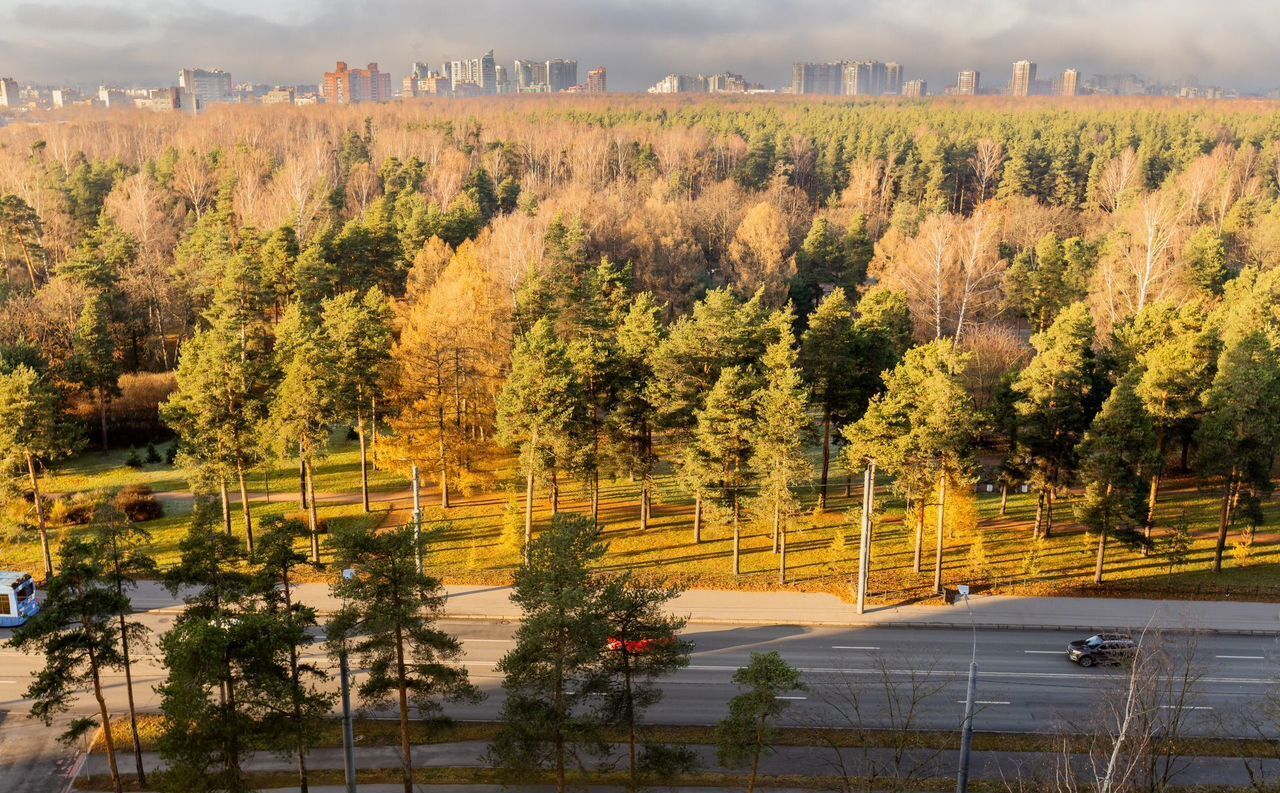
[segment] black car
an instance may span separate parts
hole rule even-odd
[[[1136,649],[1136,644],[1130,636],[1124,634],[1102,633],[1086,639],[1069,642],[1067,649],[1067,658],[1083,667],[1090,667],[1096,664],[1120,664],[1130,660]]]

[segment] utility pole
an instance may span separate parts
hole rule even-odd
[[[957,776],[956,793],[968,793],[969,768],[973,731],[973,721],[975,704],[977,669],[976,656],[977,640],[976,627],[969,604],[969,586],[960,584],[958,591],[963,598],[970,617],[973,633],[973,648],[968,677],[964,717],[962,724],[961,744]]]
[[[354,736],[350,689],[350,675],[348,654],[345,638],[339,652],[341,698],[343,715],[342,724],[344,759],[344,780],[347,793],[357,793],[357,787],[354,754]],[[342,576],[348,580],[354,577],[354,570],[345,569]]]
[[[412,466],[412,488],[413,510],[414,540],[416,565],[416,569],[419,574],[423,572],[422,537],[422,513],[420,483],[419,468],[416,464]]]
[[[874,502],[875,476],[875,461],[870,461],[864,471],[863,499],[861,519],[856,612],[860,615],[865,612],[866,594],[869,582],[872,522],[872,513]]]

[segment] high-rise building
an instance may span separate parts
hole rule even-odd
[[[597,67],[590,70],[587,75],[587,91],[590,93],[607,93],[607,76],[605,67]]]
[[[890,62],[885,64],[886,72],[886,82],[884,88],[884,93],[895,95],[902,93],[904,88],[903,71],[902,66],[895,62]]]
[[[707,77],[707,90],[711,93],[745,93],[747,85],[745,79],[742,75],[729,72],[725,72]]]
[[[364,69],[349,69],[346,62],[338,61],[335,70],[324,74],[321,93],[326,102],[332,104],[354,104],[364,102],[384,102],[391,99],[391,81],[389,73],[379,71],[377,63],[371,63]]]
[[[1070,68],[1063,71],[1061,76],[1058,93],[1063,96],[1077,96],[1079,91],[1079,73],[1077,69]]]
[[[15,79],[8,77],[0,77],[0,107],[14,108],[20,106],[20,89]]]
[[[706,93],[708,82],[707,78],[701,75],[686,75],[671,73],[648,89],[648,93]]]
[[[1012,79],[1010,86],[1010,94],[1015,97],[1026,97],[1033,94],[1036,81],[1037,63],[1026,60],[1022,60],[1014,63]]]
[[[547,61],[543,60],[538,61],[523,59],[519,59],[514,62],[514,73],[516,90],[520,92],[544,92],[548,90],[547,69]]]
[[[828,95],[838,95],[842,93],[843,87],[845,62],[812,63],[798,62],[793,64],[792,79],[792,93],[797,94]]]
[[[862,61],[843,63],[841,87],[840,93],[847,96],[877,96],[890,93],[888,85],[889,70],[887,64],[876,61]],[[896,68],[900,78],[900,67]]]
[[[496,63],[493,51],[489,50],[480,58],[478,83],[483,93],[490,94],[497,93],[498,84]]]
[[[506,67],[500,64],[496,64],[494,68],[494,74],[495,76],[493,93],[503,94],[511,92],[511,85]]]
[[[976,70],[961,70],[958,75],[955,91],[955,95],[968,96],[976,96],[980,90],[980,72]]]
[[[293,87],[278,86],[267,92],[262,98],[260,102],[264,105],[285,104],[295,104],[296,89]]]
[[[902,84],[901,95],[908,98],[920,98],[928,95],[927,81],[921,79],[912,79]]]
[[[554,93],[565,90],[578,84],[577,77],[577,60],[553,59],[546,61],[546,81],[550,91]]]
[[[202,106],[235,101],[236,97],[233,89],[232,74],[221,69],[208,70],[204,69],[184,69],[179,71],[178,85],[184,92],[194,95]]]
[[[100,86],[97,96],[98,102],[107,108],[112,108],[127,107],[133,105],[125,91],[117,88],[110,88],[106,86]]]

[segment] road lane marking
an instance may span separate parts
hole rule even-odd
[[[983,705],[1010,705],[1010,701],[994,701],[976,700],[974,704]],[[965,704],[966,700],[956,700],[957,704]]]
[[[1242,660],[1265,660],[1265,656],[1228,655],[1216,655],[1215,658],[1219,659]]]
[[[775,699],[782,700],[791,700],[802,701],[808,699],[803,696],[775,696]]]
[[[9,685],[13,685],[17,684],[17,680],[0,680],[0,684]]]
[[[1062,654],[1066,651],[1060,650],[1024,650],[1024,653],[1029,654],[1051,654],[1055,655]]]
[[[1189,706],[1165,705],[1161,705],[1160,709],[1178,709],[1180,708],[1184,710],[1213,710],[1214,708],[1210,706]]]
[[[841,650],[858,650],[875,651],[880,650],[880,647],[874,646],[832,646],[832,649]]]
[[[460,640],[464,643],[515,643],[515,639],[488,639],[467,638]]]
[[[867,669],[820,667],[799,667],[798,671],[808,674],[845,674],[878,675],[886,674],[901,675],[934,675],[961,678],[967,676],[968,670],[932,669],[883,669],[871,668]],[[984,671],[980,674],[985,678],[1071,679],[1089,680],[1108,679],[1105,673],[1064,672],[1060,673],[1037,672]],[[1265,678],[1210,677],[1200,679],[1200,682],[1211,683],[1253,685],[1274,685],[1274,680]],[[728,672],[737,672],[740,666],[702,665],[690,665],[684,668],[691,671]],[[1159,680],[1178,680],[1178,676],[1158,676]]]

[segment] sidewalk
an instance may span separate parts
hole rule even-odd
[[[839,774],[842,766],[853,776],[862,776],[874,768],[877,776],[892,776],[892,768],[897,761],[904,770],[913,769],[916,777],[946,778],[954,775],[959,755],[956,750],[907,749],[899,758],[891,748],[849,748],[840,750],[840,761],[829,747],[778,746],[761,759],[761,773],[766,776]],[[975,751],[971,763],[973,778],[995,781],[1020,775],[1029,780],[1051,778],[1060,756],[1053,752]],[[1249,776],[1242,761],[1236,758],[1197,757],[1179,759],[1175,779],[1178,786],[1205,785],[1249,785]],[[488,744],[475,741],[412,746],[414,768],[448,767],[461,768],[488,768],[483,759]],[[355,757],[358,778],[361,770],[400,768],[398,747],[356,747]],[[255,752],[241,764],[245,771],[291,773],[296,767],[294,758]],[[308,769],[342,769],[343,760],[341,747],[316,749],[308,754]],[[735,773],[719,767],[714,746],[691,745],[702,771]],[[90,755],[80,776],[108,774],[105,754]],[[1280,761],[1259,759],[1257,766],[1265,769],[1268,778],[1280,771]],[[150,772],[163,767],[155,753],[144,753],[144,764]],[[1079,774],[1088,770],[1088,757],[1076,756],[1072,762]],[[620,760],[625,747],[618,744],[604,768]]]
[[[952,606],[937,604],[871,608],[865,615],[858,615],[854,606],[830,594],[793,592],[755,592],[690,590],[673,600],[668,610],[697,624],[798,625],[837,627],[967,628],[972,625],[995,630],[1068,630],[1076,632],[1141,629],[1146,626],[1172,631],[1198,630],[1219,634],[1250,635],[1280,635],[1280,604],[1237,602],[1090,598],[975,596],[970,601],[971,615],[963,603]],[[446,585],[448,597],[445,609],[447,618],[501,621],[520,619],[520,610],[511,602],[509,586]],[[181,608],[181,602],[156,582],[142,582],[133,597],[134,610],[168,612]],[[323,617],[341,605],[329,594],[326,584],[312,583],[297,586],[297,600],[315,607]]]

